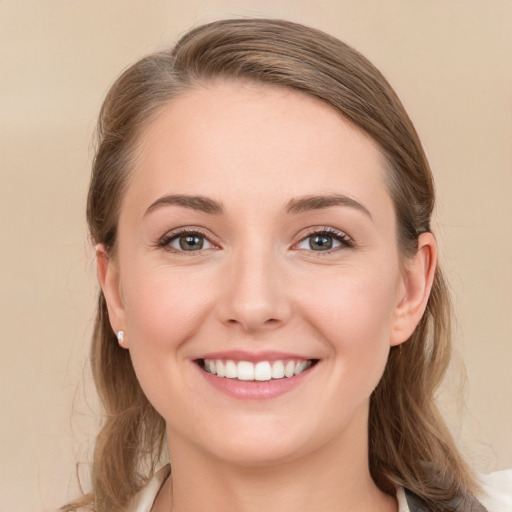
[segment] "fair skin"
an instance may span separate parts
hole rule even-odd
[[[384,181],[385,163],[378,146],[326,104],[293,91],[261,85],[219,82],[186,92],[169,103],[141,134],[139,151],[121,207],[116,255],[109,258],[103,245],[97,247],[98,275],[107,300],[112,329],[126,331],[123,347],[129,350],[137,376],[149,400],[166,421],[172,477],[163,487],[153,508],[156,512],[217,511],[397,511],[396,500],[378,490],[369,474],[367,428],[370,395],[383,373],[390,347],[407,341],[422,316],[432,283],[436,258],[436,242],[428,232],[420,236],[417,256],[404,260],[397,250],[394,208]],[[278,376],[259,381],[223,377],[220,369],[229,361],[275,370]],[[280,365],[304,363],[295,377],[280,377]]]

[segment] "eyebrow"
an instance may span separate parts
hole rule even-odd
[[[285,211],[288,213],[292,213],[296,214],[319,209],[323,209],[335,206],[341,206],[353,208],[362,212],[372,220],[372,216],[369,211],[365,206],[354,199],[348,196],[340,194],[333,194],[331,195],[311,195],[292,199],[286,204]]]
[[[204,212],[204,213],[215,214],[221,214],[224,210],[222,204],[210,198],[202,196],[177,194],[175,195],[166,195],[158,199],[149,206],[144,215],[144,216],[156,209],[166,206],[178,206]]]
[[[323,209],[335,206],[341,206],[354,208],[362,212],[372,219],[372,217],[368,209],[356,200],[348,196],[340,194],[333,194],[329,195],[310,195],[292,199],[288,201],[285,207],[286,214],[297,214],[319,209]],[[165,195],[153,202],[147,209],[144,216],[156,209],[166,206],[178,206],[195,210],[210,214],[221,215],[224,211],[223,204],[208,197],[195,195],[173,194],[175,195]]]

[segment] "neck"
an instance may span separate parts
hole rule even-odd
[[[360,443],[347,443],[342,439],[334,439],[317,450],[293,459],[277,463],[253,466],[235,464],[212,457],[180,440],[176,440],[176,434],[169,438],[174,440],[169,446],[172,463],[172,475],[161,491],[155,510],[169,512],[215,512],[221,510],[225,512],[254,512],[264,510],[268,512],[308,512],[315,510],[334,512],[348,511],[353,512],[366,511],[397,512],[396,499],[380,491],[371,478],[368,465],[368,451],[364,428]]]

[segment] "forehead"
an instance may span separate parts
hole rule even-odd
[[[136,163],[127,195],[134,194],[148,202],[165,193],[201,194],[222,200],[241,199],[268,203],[272,200],[284,202],[296,195],[341,193],[369,203],[372,208],[388,207],[390,201],[384,179],[385,161],[379,148],[367,135],[344,118],[338,111],[320,100],[290,89],[252,83],[218,82],[187,91],[170,101],[140,134]]]

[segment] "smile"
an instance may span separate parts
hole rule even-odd
[[[218,377],[229,379],[235,379],[241,381],[266,381],[290,378],[299,375],[312,366],[318,360],[299,360],[287,359],[271,361],[260,361],[255,363],[247,361],[239,361],[216,359],[202,359],[199,362],[203,369],[207,372]]]

